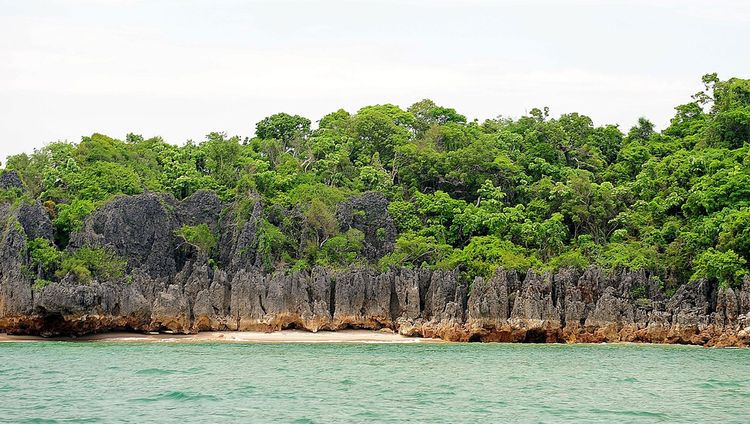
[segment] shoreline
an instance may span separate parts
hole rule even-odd
[[[377,330],[353,329],[313,332],[295,329],[288,329],[271,332],[249,331],[210,331],[193,334],[147,333],[127,332],[123,331],[93,334],[77,337],[47,337],[27,335],[10,335],[0,332],[0,346],[4,343],[65,342],[72,343],[170,343],[179,344],[202,343],[272,344],[453,344],[458,343],[437,338],[413,337]],[[476,344],[516,344],[527,345],[531,344],[548,345],[628,345],[651,346],[673,346],[701,348],[706,346],[686,344],[637,342],[620,341],[595,343],[586,342],[564,343],[483,342]],[[743,349],[739,347],[720,347],[720,349]]]
[[[426,343],[447,343],[442,339],[404,336],[396,333],[371,330],[353,329],[348,330],[311,332],[302,330],[282,330],[273,332],[235,331],[211,331],[194,334],[146,333],[116,332],[95,334],[77,337],[49,337],[0,334],[0,343],[60,341],[65,342],[157,342],[180,343],[277,343],[281,344],[290,343],[374,343],[397,344]]]

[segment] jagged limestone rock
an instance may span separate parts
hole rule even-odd
[[[4,190],[13,189],[19,189],[25,192],[25,187],[23,183],[15,170],[11,170],[0,173],[0,189]]]
[[[374,262],[393,251],[396,235],[396,227],[388,211],[388,201],[382,193],[374,192],[367,192],[361,195],[349,198],[338,207],[337,218],[343,231],[354,228],[364,232],[364,255],[369,261]]]
[[[314,331],[348,328],[388,328],[403,334],[467,341],[586,342],[621,341],[688,343],[722,346],[746,346],[750,341],[750,278],[739,288],[721,288],[706,279],[682,285],[669,299],[655,279],[643,270],[606,272],[595,266],[581,272],[570,268],[544,274],[528,271],[522,279],[516,271],[499,269],[488,279],[476,278],[469,288],[458,270],[392,269],[382,273],[366,267],[335,272],[318,267],[288,274],[262,272],[256,253],[259,226],[265,214],[258,198],[249,208],[248,218],[239,223],[231,218],[235,205],[224,205],[212,192],[199,192],[181,202],[168,196],[149,194],[119,197],[88,217],[81,232],[72,236],[71,249],[88,245],[109,247],[128,261],[127,276],[117,281],[96,281],[83,285],[70,278],[32,289],[35,276],[30,271],[26,245],[31,238],[52,238],[51,222],[44,208],[38,203],[0,204],[0,331],[18,334],[73,335],[115,330],[192,332],[210,330],[248,330],[271,331],[286,328],[299,328]],[[365,232],[372,259],[389,250],[387,202],[373,193],[350,201],[339,213],[341,222]],[[180,247],[175,232],[183,225],[196,225],[204,223],[220,236],[216,263],[209,266],[207,256]]]

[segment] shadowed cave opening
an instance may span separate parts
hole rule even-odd
[[[546,343],[547,339],[547,333],[543,330],[533,329],[527,331],[525,337],[523,341],[525,343]]]

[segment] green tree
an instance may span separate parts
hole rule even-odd
[[[463,268],[470,282],[478,275],[488,279],[499,266],[508,269],[515,269],[524,273],[531,269],[540,268],[541,262],[536,258],[528,254],[526,250],[508,241],[492,236],[473,237],[471,241],[464,249],[455,251],[451,256],[440,262],[439,266],[450,269],[458,267]]]
[[[414,115],[393,105],[370,106],[360,109],[353,119],[353,128],[356,142],[352,153],[355,159],[364,164],[369,164],[374,153],[378,153],[380,159],[385,167],[389,169],[394,165],[396,147],[404,144],[410,139],[415,121]]]
[[[278,113],[263,119],[256,124],[256,136],[262,139],[272,139],[279,140],[282,144],[283,148],[290,147],[299,149],[299,142],[309,135],[311,122],[309,119],[296,115],[290,115],[286,113]]]
[[[597,125],[587,116],[569,112],[552,118],[548,108],[537,108],[517,119],[504,117],[471,122],[453,109],[425,99],[404,110],[392,104],[365,106],[354,115],[342,109],[323,116],[313,131],[309,119],[280,112],[256,124],[256,137],[242,139],[214,131],[201,141],[177,145],[131,133],[121,140],[97,133],[83,138],[77,143],[59,142],[5,159],[5,170],[15,170],[26,189],[0,190],[0,209],[14,215],[22,205],[39,201],[54,223],[54,242],[35,240],[27,241],[27,274],[36,273],[37,288],[70,274],[82,280],[94,279],[98,264],[108,255],[67,246],[70,235],[82,230],[87,216],[116,196],[152,192],[171,194],[180,201],[199,190],[213,190],[228,209],[221,222],[240,226],[250,219],[259,219],[254,265],[269,271],[301,270],[316,265],[338,268],[365,264],[361,245],[367,245],[357,232],[341,232],[335,214],[338,205],[351,196],[374,190],[383,194],[389,202],[388,210],[397,230],[394,250],[380,260],[379,266],[461,267],[471,275],[488,275],[498,266],[520,270],[571,267],[582,269],[592,264],[609,269],[646,269],[672,290],[694,276],[736,286],[749,270],[750,247],[750,79],[703,76],[704,89],[677,107],[669,126],[660,132],[644,117],[624,134],[616,125]],[[210,255],[219,242],[206,225],[178,229],[178,234]],[[375,236],[384,239],[387,230],[381,229]]]
[[[94,201],[102,201],[113,195],[117,195],[121,194],[132,195],[141,193],[143,189],[139,176],[129,168],[118,163],[104,162],[98,162],[82,169],[80,173],[70,180],[70,188],[79,198]]]
[[[748,270],[743,266],[747,263],[745,259],[741,257],[731,250],[723,252],[710,248],[704,252],[695,260],[694,267],[694,272],[690,280],[695,280],[703,278],[712,279],[719,282],[722,287],[739,287],[742,281],[742,277],[748,275]]]
[[[409,267],[409,268],[434,266],[438,263],[446,258],[452,253],[453,249],[450,245],[438,242],[434,237],[428,236],[421,236],[410,232],[402,234],[397,240],[394,251],[380,260],[379,265],[384,270],[390,267]]]

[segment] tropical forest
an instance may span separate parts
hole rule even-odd
[[[166,193],[179,201],[203,189],[215,192],[222,201],[236,203],[233,220],[246,221],[260,203],[264,216],[259,231],[258,252],[264,272],[291,272],[320,266],[338,270],[352,267],[460,269],[469,283],[477,276],[489,277],[497,268],[548,271],[564,268],[646,269],[668,294],[680,286],[702,278],[717,280],[722,287],[738,287],[749,270],[750,250],[750,79],[722,79],[712,73],[701,78],[705,88],[677,107],[669,125],[660,131],[645,117],[629,128],[596,124],[582,113],[535,108],[521,118],[470,120],[459,111],[426,99],[404,108],[391,104],[367,106],[353,112],[339,109],[317,120],[280,112],[256,122],[254,135],[233,135],[218,131],[184,143],[131,133],[120,139],[96,133],[75,142],[53,142],[29,154],[10,155],[3,164],[4,173],[15,172],[24,188],[7,186],[0,195],[12,202],[40,201],[53,223],[53,241],[41,238],[28,242],[29,253],[49,281],[70,274],[122,273],[122,265],[112,252],[96,248],[66,252],[66,246],[90,214],[120,196],[147,192]],[[364,250],[365,234],[357,228],[343,228],[336,219],[337,210],[346,199],[369,191],[383,194],[396,231],[393,247],[382,257],[371,258]],[[181,227],[178,234],[201,250],[215,267],[219,236],[205,225]]]

